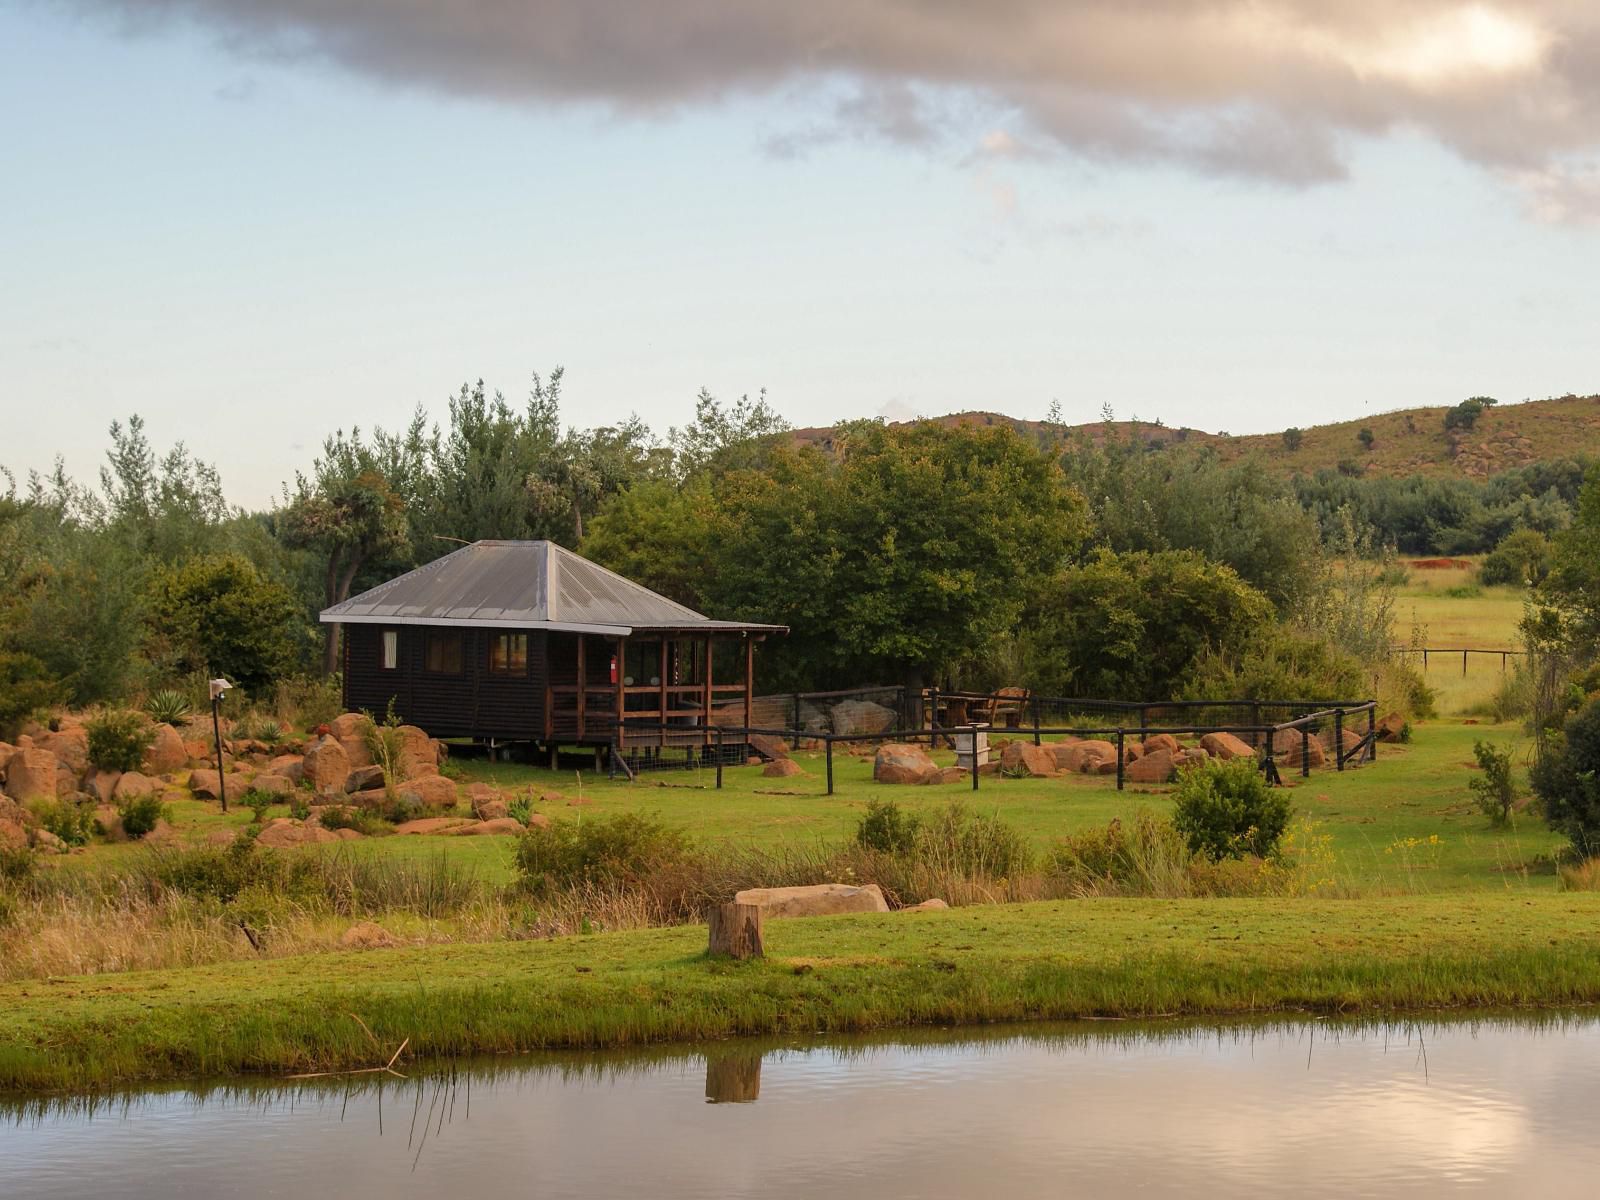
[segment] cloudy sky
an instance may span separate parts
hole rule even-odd
[[[334,426],[399,424],[419,402],[433,410],[468,377],[520,396],[530,370],[566,365],[569,420],[588,426],[638,413],[658,428],[685,419],[700,385],[726,396],[762,388],[793,423],[985,408],[1038,418],[1056,398],[1071,420],[1115,412],[1241,433],[1488,393],[1510,400],[1600,388],[1600,11],[1590,0],[985,0],[0,0],[0,112],[5,113],[5,184],[0,199],[0,390],[8,418],[0,463],[21,474],[62,453],[77,474],[92,472],[113,417],[142,412],[159,444],[180,438],[220,465],[235,500],[263,504]]]

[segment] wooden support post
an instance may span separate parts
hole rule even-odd
[[[707,636],[702,642],[703,662],[703,696],[702,707],[704,728],[709,731],[713,724],[713,697],[711,680],[712,646],[711,638]]]
[[[577,690],[577,699],[576,703],[577,715],[578,737],[581,742],[585,736],[585,724],[587,692],[586,679],[586,655],[585,638],[583,634],[577,634],[577,661],[576,668]]]
[[[833,742],[834,738],[831,733],[824,733],[827,790],[826,794],[831,796],[834,792],[833,755]]]
[[[1367,712],[1368,720],[1368,742],[1367,755],[1368,761],[1375,761],[1377,740],[1376,735],[1376,704],[1370,705]]]
[[[1031,698],[1032,704],[1032,715],[1034,732],[1033,737],[1035,746],[1041,745],[1041,738],[1040,729],[1041,723],[1039,701],[1036,695]]]
[[[658,721],[663,726],[668,725],[669,699],[669,640],[663,633],[659,658],[659,702],[660,714]],[[664,728],[661,732],[661,743],[664,748],[667,741],[666,732]]]
[[[758,958],[763,956],[763,922],[761,906],[752,904],[728,903],[710,907],[706,912],[709,934],[708,955],[713,957],[722,956],[738,959]]]
[[[1336,709],[1334,715],[1335,726],[1334,743],[1337,770],[1342,772],[1345,768],[1344,746],[1343,739],[1343,721],[1344,713],[1342,709]]]
[[[625,746],[625,703],[626,689],[623,681],[626,675],[626,637],[618,637],[616,649],[616,664],[614,684],[615,691],[614,702],[614,718],[616,722],[616,731],[615,736],[619,746]]]
[[[1463,677],[1465,678],[1468,673],[1468,650],[1463,650],[1462,654],[1463,666]]]
[[[1124,789],[1125,775],[1125,731],[1120,726],[1117,731],[1116,742],[1117,761],[1116,766],[1116,788],[1119,792]]]
[[[744,719],[744,724],[747,730],[753,723],[753,674],[754,638],[747,632],[745,637]]]
[[[1301,734],[1301,752],[1302,756],[1301,773],[1303,778],[1309,778],[1311,771],[1309,757],[1310,731],[1308,725],[1302,725],[1300,730]]]
[[[970,727],[970,751],[971,787],[974,792],[979,790],[978,738],[980,731],[978,723],[973,723]]]

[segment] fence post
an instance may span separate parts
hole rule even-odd
[[[1257,727],[1261,726],[1261,707],[1259,701],[1252,700],[1250,704],[1251,718],[1252,725]],[[1252,746],[1257,749],[1260,745],[1260,735],[1259,728],[1252,731]]]
[[[1465,678],[1468,673],[1468,650],[1462,650],[1463,666],[1463,677]]]
[[[971,790],[975,792],[979,790],[979,780],[978,745],[977,741],[978,727],[976,723],[971,723],[970,728],[970,748]]]
[[[1375,761],[1377,740],[1376,735],[1376,703],[1374,702],[1369,705],[1367,712],[1368,718],[1368,761]]]
[[[1140,732],[1141,742],[1146,739],[1146,731],[1148,727],[1148,723],[1147,716],[1148,710],[1146,706],[1141,705],[1139,709],[1140,727]]]
[[[1309,752],[1310,734],[1309,725],[1303,723],[1301,727],[1302,755],[1301,774],[1303,778],[1309,778],[1311,771],[1309,760]]]
[[[1035,695],[1032,699],[1032,711],[1034,731],[1034,742],[1035,746],[1041,745],[1041,736],[1040,731],[1041,723],[1040,718],[1039,699]]]
[[[1335,728],[1335,734],[1334,738],[1336,761],[1336,769],[1342,772],[1345,768],[1345,762],[1343,736],[1343,721],[1344,713],[1342,709],[1336,709],[1334,714]]]
[[[721,790],[723,786],[724,749],[723,740],[723,732],[721,726],[714,726],[715,753],[716,757],[715,762],[716,779],[715,786],[717,790]]]
[[[834,792],[833,754],[833,745],[834,735],[830,732],[824,734],[825,746],[827,795],[831,796]]]
[[[1120,726],[1117,731],[1116,751],[1117,755],[1116,772],[1116,787],[1118,791],[1123,790],[1124,784],[1125,752],[1125,731]]]
[[[798,751],[800,744],[801,714],[800,715],[801,701],[800,694],[795,692],[793,700],[793,722],[791,727],[794,732],[792,743],[792,749]]]

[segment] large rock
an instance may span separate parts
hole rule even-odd
[[[340,946],[347,949],[374,949],[391,947],[397,944],[395,938],[380,925],[370,921],[361,921],[352,925],[340,938]]]
[[[20,822],[7,817],[0,817],[0,849],[15,851],[28,849],[29,844],[28,830]]]
[[[789,747],[782,739],[771,735],[759,734],[749,734],[747,738],[748,745],[767,761],[787,760],[790,756]]]
[[[309,747],[303,758],[303,778],[311,783],[313,790],[320,795],[343,791],[345,782],[351,771],[348,755],[339,741],[330,736],[325,736]]]
[[[341,840],[335,831],[324,829],[318,824],[307,824],[288,817],[278,817],[265,823],[256,838],[257,845],[273,848],[286,848],[308,844],[329,843]]]
[[[427,811],[437,811],[454,807],[459,797],[453,781],[437,774],[429,774],[406,780],[397,789],[397,793],[402,800],[413,798]]]
[[[194,797],[205,799],[217,799],[219,794],[221,776],[219,772],[205,768],[196,768],[189,774],[188,785]]]
[[[767,918],[800,917],[869,912],[888,912],[888,907],[878,884],[859,886],[832,883],[795,887],[747,889],[734,896],[735,903],[759,905]]]
[[[6,767],[5,793],[13,799],[21,801],[54,799],[58,793],[58,771],[61,765],[54,754],[46,749],[25,749],[14,751]]]
[[[784,778],[804,775],[805,771],[794,760],[784,757],[767,763],[764,767],[762,773],[764,777],[775,778]]]
[[[396,825],[395,832],[401,835],[423,835],[447,833],[456,828],[476,823],[468,819],[458,818],[433,817],[411,820]]]
[[[347,775],[343,784],[343,790],[349,794],[370,789],[383,787],[385,783],[384,775],[382,769],[374,764],[363,766],[353,766]]]
[[[498,790],[486,783],[475,782],[467,786],[467,799],[475,816],[480,820],[491,820],[509,816],[509,807],[507,802]]]
[[[1378,720],[1376,725],[1377,735],[1377,740],[1388,743],[1396,743],[1402,740],[1407,723],[1403,715],[1398,712],[1391,712]]]
[[[1346,727],[1342,731],[1342,747],[1344,756],[1348,759],[1355,753],[1357,747],[1361,744],[1362,736],[1353,729]],[[1318,739],[1321,743],[1329,761],[1332,761],[1335,736],[1334,730],[1330,727],[1318,735]]]
[[[1180,744],[1175,736],[1168,734],[1156,734],[1145,739],[1142,744],[1142,755],[1149,755],[1160,750],[1165,750],[1172,754],[1176,755],[1181,748]]]
[[[37,747],[55,755],[58,761],[68,767],[79,779],[85,775],[89,767],[87,730],[79,725],[49,733],[37,740]]]
[[[1213,757],[1224,760],[1255,757],[1255,750],[1251,745],[1235,735],[1224,733],[1207,733],[1200,738],[1200,746]]]
[[[1301,769],[1303,756],[1310,767],[1315,768],[1325,765],[1326,757],[1321,741],[1315,736],[1309,738],[1308,743],[1303,742],[1300,730],[1290,730],[1274,735],[1275,760],[1280,769],[1290,768]]]
[[[301,756],[296,754],[285,754],[274,757],[265,767],[268,772],[284,776],[296,784],[300,783],[303,777],[303,760]]]
[[[1124,769],[1124,779],[1129,782],[1151,784],[1163,784],[1171,781],[1177,766],[1177,757],[1171,750],[1159,748],[1126,765]]]
[[[440,744],[434,741],[420,728],[408,725],[399,727],[403,740],[400,756],[400,769],[402,778],[409,780],[436,774],[442,756]]]
[[[869,701],[855,700],[845,700],[833,706],[831,719],[834,733],[851,735],[882,733],[894,729],[898,717],[893,709]]]
[[[94,821],[102,836],[109,842],[122,842],[126,840],[126,833],[122,825],[120,810],[109,802],[96,806],[94,813]]]
[[[937,898],[929,898],[917,904],[907,906],[899,911],[906,912],[947,910],[950,906],[944,900]]]
[[[931,781],[938,776],[938,767],[923,748],[917,745],[894,743],[884,743],[878,747],[874,760],[873,778],[880,783],[921,785]]]
[[[181,736],[172,725],[163,723],[156,726],[150,746],[145,755],[144,763],[151,775],[165,774],[180,770],[186,766],[189,760],[189,754]]]
[[[1000,761],[1003,774],[1043,778],[1053,777],[1060,774],[1055,755],[1050,748],[1023,741],[1012,741],[1003,748]]]
[[[117,771],[96,770],[91,772],[85,781],[85,791],[97,801],[109,803],[113,799],[117,783],[120,779],[122,773]]]
[[[1064,752],[1059,752],[1055,755],[1059,769],[1074,773],[1094,773],[1102,762],[1115,762],[1117,751],[1114,743],[1103,740],[1087,740],[1067,747]]]
[[[115,787],[112,798],[119,804],[126,804],[134,800],[146,798],[156,793],[156,781],[139,772],[125,772],[120,778]]]
[[[270,772],[264,772],[257,775],[251,782],[251,787],[255,790],[273,796],[281,798],[291,796],[295,789],[295,784],[286,776]]]
[[[526,829],[521,823],[510,817],[502,817],[497,819],[482,820],[455,827],[447,832],[457,836],[520,836]]]

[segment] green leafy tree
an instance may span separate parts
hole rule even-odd
[[[735,470],[760,468],[768,452],[789,429],[787,422],[769,405],[764,388],[753,401],[747,394],[725,407],[707,390],[702,388],[697,397],[695,418],[689,425],[669,431],[669,439],[675,459],[674,467],[679,479],[686,480],[706,471],[722,474]]]
[[[1297,451],[1303,443],[1304,431],[1297,427],[1291,427],[1282,431],[1281,438],[1284,448],[1291,452]]]
[[[1550,828],[1567,836],[1578,853],[1586,857],[1600,856],[1600,698],[1590,701],[1566,723],[1561,736],[1555,738],[1531,770],[1530,779]]]
[[[1446,412],[1443,424],[1446,432],[1463,431],[1470,431],[1484,411],[1498,403],[1493,397],[1480,396],[1467,399],[1454,406]]]
[[[243,556],[231,555],[195,559],[157,572],[152,581],[149,609],[150,630],[179,670],[223,674],[254,695],[295,667],[305,638],[303,613],[286,586],[265,577]]]
[[[1486,585],[1536,586],[1549,575],[1554,555],[1554,547],[1546,535],[1535,529],[1519,529],[1507,535],[1484,561],[1479,571],[1480,581]]]
[[[1376,439],[1374,431],[1369,427],[1363,427],[1359,431],[1357,436],[1358,440],[1365,450],[1370,452],[1374,447]]]

